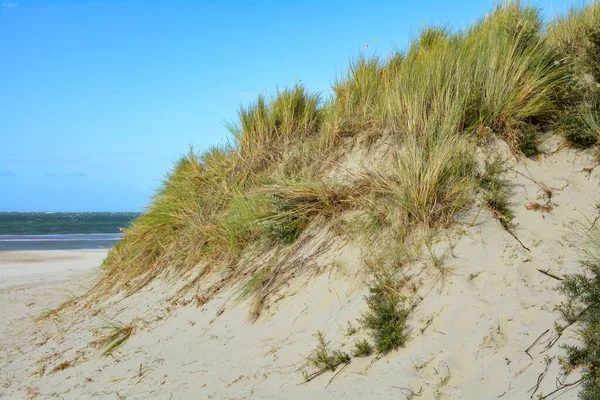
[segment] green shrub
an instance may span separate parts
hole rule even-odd
[[[355,343],[355,348],[353,354],[355,357],[367,356],[371,354],[373,350],[373,348],[369,342],[365,339],[363,339],[356,342]]]
[[[366,297],[366,301],[368,306],[368,311],[363,315],[362,322],[365,328],[369,329],[370,333],[374,340],[377,351],[384,353],[404,345],[408,337],[406,320],[408,315],[408,310],[403,307],[403,299],[393,288],[393,284],[390,278],[386,278],[382,281],[378,281],[369,288],[369,293]]]
[[[537,126],[527,126],[524,130],[520,138],[519,143],[519,148],[521,152],[524,156],[529,158],[537,156],[539,154],[538,147],[538,136],[539,132]]]
[[[272,193],[269,197],[273,218],[265,220],[262,225],[261,231],[268,240],[285,244],[290,244],[294,243],[309,222],[308,217],[301,213],[296,213],[296,205],[282,193]]]
[[[566,296],[566,300],[558,308],[569,325],[576,323],[580,326],[576,331],[580,344],[565,346],[566,355],[561,361],[566,374],[577,368],[581,368],[582,374],[582,389],[579,395],[580,399],[590,400],[600,398],[600,229],[596,226],[588,233],[588,258],[582,264],[587,271],[566,276],[559,286],[559,290]],[[559,327],[560,334],[565,327]]]
[[[341,364],[346,364],[350,362],[350,356],[346,353],[339,350],[329,350],[329,343],[325,341],[325,335],[320,331],[317,332],[318,345],[313,355],[309,357],[309,361],[320,370],[323,369],[333,371]]]
[[[560,132],[565,139],[575,147],[584,148],[594,145],[598,141],[598,137],[597,133],[590,129],[587,122],[583,116],[588,111],[584,108],[583,110],[574,108],[563,114],[560,120]]]

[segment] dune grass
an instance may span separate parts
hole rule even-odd
[[[367,135],[390,133],[402,139],[408,136],[419,137],[433,135],[439,132],[456,134],[461,133],[484,135],[491,133],[503,135],[516,148],[524,128],[531,124],[552,124],[555,115],[564,105],[558,89],[565,83],[567,69],[556,65],[554,52],[544,43],[541,20],[535,8],[514,3],[505,3],[467,30],[454,33],[445,28],[433,27],[425,29],[419,38],[413,40],[405,54],[395,54],[384,62],[377,58],[370,59],[360,58],[350,66],[347,80],[335,84],[336,101],[332,106],[334,111],[326,114],[324,124],[330,128],[333,137],[345,133],[360,133]]]
[[[268,103],[261,94],[255,103],[246,108],[242,107],[239,111],[239,123],[228,124],[228,128],[232,134],[241,157],[247,161],[261,162],[274,161],[282,150],[275,147],[279,145],[285,145],[287,140],[297,139],[312,134],[318,130],[321,120],[321,112],[319,108],[320,98],[317,94],[308,93],[302,85],[298,84],[290,89],[278,90],[275,96]],[[257,167],[251,163],[249,168]]]
[[[595,78],[596,82],[600,81],[600,70],[597,69],[600,62],[600,52],[598,52],[600,44],[600,2],[593,1],[583,6],[572,7],[566,15],[560,15],[553,19],[548,25],[546,38],[551,44],[563,57],[568,58],[572,64],[571,68],[575,69],[579,75],[590,74]]]
[[[569,85],[572,90],[565,94],[570,98],[570,107],[564,110],[562,117],[561,132],[574,146],[585,147],[597,143],[600,139],[600,88],[598,84],[600,80],[600,2],[594,1],[585,6],[573,7],[566,15],[557,17],[549,23],[546,36],[547,41],[556,53],[560,61],[569,71]]]
[[[379,198],[384,198],[381,202],[386,208],[389,217],[402,224],[405,230],[412,224],[422,224],[428,226],[441,223],[446,223],[460,210],[472,201],[472,194],[474,189],[476,168],[472,156],[469,152],[470,147],[469,142],[456,135],[447,135],[435,140],[426,140],[423,144],[419,138],[409,137],[404,142],[404,148],[399,152],[391,173],[381,173],[374,175],[371,181],[373,193]]]
[[[134,331],[133,325],[124,325],[115,321],[105,321],[106,325],[101,328],[104,332],[101,338],[93,343],[100,348],[100,356],[108,356],[128,340]]]
[[[500,223],[507,229],[515,216],[510,207],[510,199],[512,192],[508,186],[508,182],[502,179],[501,175],[504,171],[503,165],[504,163],[501,158],[497,157],[491,160],[485,160],[485,165],[484,170],[479,176],[479,185],[483,191],[482,206],[485,206]]]
[[[359,57],[350,63],[347,74],[334,81],[332,98],[323,99],[300,84],[278,91],[273,97],[259,96],[255,102],[240,109],[238,121],[230,123],[231,145],[198,153],[191,151],[176,164],[144,214],[126,231],[124,238],[110,253],[104,265],[105,275],[96,293],[134,292],[164,272],[186,272],[196,269],[226,273],[230,283],[246,284],[246,293],[255,292],[260,304],[288,276],[264,260],[262,266],[240,261],[246,255],[301,250],[303,234],[316,218],[335,224],[341,214],[356,211],[372,215],[374,230],[390,225],[396,232],[396,245],[417,226],[434,227],[447,225],[483,191],[488,206],[508,216],[505,206],[509,199],[494,180],[483,186],[474,150],[494,137],[505,139],[517,157],[535,155],[537,134],[548,129],[557,129],[570,139],[575,127],[588,126],[585,135],[598,126],[597,104],[574,93],[581,87],[571,83],[584,81],[597,61],[595,57],[597,3],[558,19],[545,28],[537,8],[515,2],[502,3],[468,29],[456,32],[441,26],[427,27],[405,50],[386,57]],[[368,151],[383,142],[393,155],[391,165],[373,158],[363,171],[341,181],[334,171],[357,146]],[[584,48],[569,45],[582,37],[586,40]],[[586,30],[578,29],[580,20],[586,20]]]

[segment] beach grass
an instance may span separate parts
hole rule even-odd
[[[106,356],[111,355],[114,351],[126,342],[134,332],[134,325],[127,325],[114,321],[105,321],[106,325],[102,327],[103,334],[101,338],[93,343],[100,348],[100,356]]]
[[[557,16],[549,23],[547,28],[546,39],[562,64],[569,70],[569,87],[572,89],[565,94],[570,98],[570,106],[562,115],[561,133],[574,145],[580,147],[586,147],[597,143],[600,138],[600,88],[597,84],[600,80],[600,2],[594,1],[587,5],[572,7],[566,15]]]

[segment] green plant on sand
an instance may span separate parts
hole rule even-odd
[[[369,293],[366,298],[368,310],[363,316],[362,321],[363,326],[369,330],[375,343],[375,347],[379,352],[384,353],[404,345],[408,338],[407,325],[408,310],[403,307],[404,300],[394,288],[394,283],[390,277],[385,277],[369,287]]]
[[[350,361],[350,356],[346,353],[340,350],[331,350],[329,347],[329,343],[325,341],[325,335],[319,330],[316,335],[319,342],[312,356],[308,357],[310,362],[321,371],[323,370],[334,371],[341,364],[348,364]]]
[[[578,368],[582,371],[580,399],[589,400],[600,398],[600,228],[594,225],[591,229],[586,232],[588,246],[586,259],[582,262],[585,272],[567,275],[561,283],[558,289],[565,295],[566,299],[558,308],[566,322],[568,326],[558,326],[559,336],[569,326],[574,324],[578,325],[577,334],[578,344],[564,346],[567,355],[561,359],[561,364],[567,374]]]
[[[353,354],[356,357],[367,356],[371,354],[373,350],[373,348],[369,342],[365,339],[363,339],[356,342],[355,343],[355,348]]]
[[[106,332],[100,338],[93,343],[99,347],[101,356],[107,356],[109,355],[128,340],[134,331],[134,325],[124,325],[120,323],[112,321],[106,321],[106,325],[102,327],[102,330]]]

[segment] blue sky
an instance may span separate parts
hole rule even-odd
[[[288,86],[299,80],[313,91],[326,91],[335,76],[344,72],[350,58],[362,52],[376,52],[384,56],[394,48],[402,49],[424,24],[438,23],[455,28],[466,27],[490,9],[489,1],[446,2],[441,0],[356,2],[350,1],[311,1],[301,2],[265,1],[214,2],[186,1],[42,1],[0,0],[0,211],[139,211],[146,204],[175,160],[192,145],[197,149],[225,143],[228,135],[223,123],[235,118],[238,107],[251,101],[260,93],[273,93],[276,87]],[[552,15],[568,6],[568,1],[536,1],[546,15]]]

